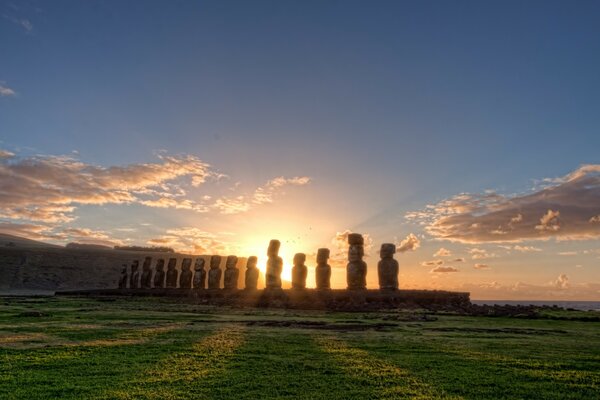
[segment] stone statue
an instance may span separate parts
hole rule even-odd
[[[266,272],[266,289],[281,289],[282,284],[281,281],[281,275],[283,263],[281,257],[278,256],[278,252],[280,247],[280,242],[277,240],[271,240],[269,244],[268,251],[267,253],[268,257]]]
[[[194,268],[193,287],[196,289],[205,289],[206,283],[206,272],[204,268],[205,266],[205,260],[202,258],[197,258],[195,264]]]
[[[330,289],[331,268],[328,261],[330,254],[330,250],[326,248],[319,248],[317,254],[317,265],[315,270],[316,280],[316,285],[317,289],[324,290]]]
[[[292,288],[297,289],[306,289],[307,268],[305,264],[306,259],[306,255],[303,253],[297,253],[294,257],[294,265],[292,269]]]
[[[150,257],[145,257],[142,267],[141,282],[141,288],[145,289],[149,289],[151,288],[152,280],[152,275],[151,264],[152,258]]]
[[[208,289],[219,289],[221,280],[222,272],[220,268],[221,256],[213,255],[210,260],[210,269],[208,272]]]
[[[176,258],[170,258],[168,262],[166,276],[166,287],[169,288],[176,288],[177,286],[178,270],[177,272],[176,265],[177,261]]]
[[[238,285],[239,274],[239,270],[236,266],[238,258],[235,256],[228,256],[226,262],[226,268],[224,274],[224,289],[237,289]]]
[[[154,287],[157,288],[164,288],[165,286],[165,280],[164,263],[165,263],[164,259],[158,259],[156,264],[154,278]]]
[[[192,284],[192,278],[191,265],[192,259],[190,258],[184,258],[182,261],[182,271],[180,276],[179,287],[185,289],[190,289]]]
[[[121,289],[125,289],[127,286],[127,276],[128,278],[127,271],[127,266],[126,264],[122,264],[122,268],[121,273],[118,284],[118,288]]]
[[[130,289],[135,289],[139,288],[139,273],[138,269],[139,265],[139,260],[134,260],[131,266],[130,282],[130,286],[129,284]]]
[[[245,289],[252,290],[256,290],[258,282],[259,275],[259,271],[257,267],[257,256],[252,256],[247,259],[245,278]]]
[[[398,278],[399,266],[397,261],[392,257],[396,251],[396,247],[394,244],[386,243],[381,245],[380,254],[381,259],[378,264],[378,273],[380,290],[397,290],[399,285],[398,282]]]
[[[348,237],[349,248],[348,252],[347,277],[347,283],[348,289],[353,290],[366,289],[366,281],[367,265],[362,259],[364,255],[364,240],[361,234],[351,233]]]

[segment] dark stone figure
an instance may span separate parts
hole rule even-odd
[[[364,240],[361,234],[351,233],[348,237],[349,248],[348,252],[347,277],[347,285],[349,290],[355,290],[366,289],[366,281],[367,265],[362,259],[364,255]]]
[[[398,278],[399,266],[397,261],[392,257],[396,251],[396,248],[394,244],[386,243],[381,245],[380,254],[381,259],[378,264],[378,276],[380,289],[385,290],[397,290],[399,285],[398,282]]]
[[[194,268],[193,287],[196,289],[205,289],[206,281],[206,272],[204,268],[205,266],[205,260],[202,258],[197,258],[195,264]]]
[[[150,257],[145,257],[142,267],[141,282],[141,288],[145,289],[149,289],[151,288],[152,280],[152,275],[151,264],[152,258]]]
[[[165,286],[165,278],[164,263],[165,263],[164,259],[158,259],[155,267],[154,282],[154,288],[164,288]]]
[[[228,256],[226,262],[226,268],[224,274],[224,289],[237,289],[238,285],[239,274],[239,270],[236,266],[238,258],[235,256]]]
[[[184,258],[182,261],[182,271],[180,276],[179,287],[185,289],[190,289],[192,285],[192,278],[191,265],[192,259],[190,258]]]
[[[127,271],[127,265],[123,263],[121,273],[118,284],[118,288],[121,289],[125,289],[127,286],[127,276],[128,278]]]
[[[139,270],[138,272],[139,264],[139,260],[134,260],[131,266],[130,283],[129,287],[131,288],[129,289],[135,289],[139,288]]]
[[[326,248],[319,248],[317,254],[317,265],[315,270],[316,278],[316,285],[317,289],[324,290],[330,289],[331,268],[328,261],[330,254],[330,250]]]
[[[221,256],[216,255],[212,255],[210,261],[210,269],[208,272],[208,289],[219,289],[220,287],[221,278],[222,274],[222,270],[220,268]]]
[[[306,259],[306,255],[303,253],[297,253],[294,257],[294,265],[292,268],[292,288],[297,289],[306,289],[307,268],[305,264]]]
[[[177,284],[178,272],[176,268],[176,262],[177,262],[176,258],[170,258],[168,262],[167,270],[166,275],[166,287],[169,288],[176,288]]]
[[[245,289],[250,290],[256,290],[257,288],[259,275],[259,271],[257,267],[257,256],[252,256],[247,259],[245,278]]]
[[[266,289],[281,289],[282,284],[281,281],[281,275],[283,263],[281,257],[278,256],[278,252],[280,247],[280,242],[277,240],[271,240],[269,244],[268,251],[267,253],[268,257],[266,272]]]

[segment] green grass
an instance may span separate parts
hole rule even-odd
[[[235,310],[184,304],[164,299],[118,299],[114,301],[74,298],[2,298],[0,302],[0,399],[131,399],[228,398],[241,399],[274,398],[335,399],[342,398],[587,399],[600,398],[600,322],[582,319],[599,315],[591,313],[556,313],[540,319],[473,317],[438,314],[435,321],[423,321],[413,313],[342,313],[275,310]]]

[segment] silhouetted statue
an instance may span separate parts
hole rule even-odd
[[[196,289],[205,289],[206,281],[206,272],[204,268],[205,266],[205,260],[202,258],[197,258],[195,264],[194,268],[193,287]]]
[[[330,254],[330,250],[326,248],[319,248],[317,254],[317,265],[315,270],[316,284],[317,289],[323,290],[330,289],[331,268],[328,261]]]
[[[129,284],[130,289],[135,289],[139,288],[139,273],[138,269],[139,265],[139,260],[134,260],[131,266],[130,282],[130,286]]]
[[[128,279],[127,270],[127,266],[126,264],[122,264],[122,268],[121,273],[118,284],[118,288],[121,289],[125,289],[127,286],[127,277]]]
[[[220,268],[221,256],[213,255],[210,260],[210,269],[208,272],[208,289],[219,289],[221,280],[222,272]]]
[[[378,276],[380,289],[385,290],[397,290],[399,285],[398,282],[398,278],[399,266],[397,261],[393,257],[396,251],[396,245],[389,243],[381,244],[380,255],[381,259],[378,264]]]
[[[190,289],[192,284],[192,278],[191,265],[192,259],[190,258],[184,258],[182,261],[182,271],[180,276],[179,287],[185,289]]]
[[[305,264],[306,259],[306,255],[303,253],[297,253],[294,257],[294,265],[292,268],[292,288],[297,289],[306,289],[307,268]]]
[[[170,258],[168,262],[166,276],[166,287],[169,288],[176,288],[177,284],[178,272],[176,268],[176,262],[177,262],[176,258]]]
[[[280,289],[282,285],[281,280],[281,275],[283,263],[281,257],[278,256],[278,252],[280,247],[280,242],[277,240],[271,240],[269,244],[268,251],[267,253],[268,257],[266,272],[266,289]]]
[[[164,259],[158,259],[155,267],[154,282],[154,288],[164,288],[165,286],[165,278],[164,263],[165,263]]]
[[[359,289],[366,289],[366,281],[367,265],[362,259],[364,255],[364,240],[361,234],[351,233],[348,237],[349,248],[348,252],[347,277],[347,283],[348,289],[354,290]]]
[[[238,285],[239,274],[239,270],[236,266],[238,258],[235,256],[228,256],[226,262],[226,268],[224,274],[224,289],[237,289]]]
[[[152,258],[150,257],[145,257],[142,267],[141,282],[141,288],[145,289],[149,289],[151,288],[152,280],[152,275],[151,264]]]
[[[258,282],[259,275],[259,271],[257,267],[257,256],[252,256],[247,259],[245,275],[245,289],[252,290],[256,290]]]

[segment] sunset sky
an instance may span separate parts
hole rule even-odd
[[[340,1],[0,1],[0,231],[52,243],[165,245],[196,254],[257,255],[263,265],[269,239],[279,238],[288,277],[294,252],[308,253],[307,266],[314,267],[317,247],[332,248],[333,287],[345,287],[345,235],[351,231],[367,235],[368,287],[377,287],[376,267],[380,243],[397,243],[401,287],[470,290],[474,299],[600,299],[600,2]]]

